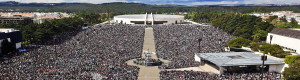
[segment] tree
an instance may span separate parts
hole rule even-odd
[[[290,24],[287,22],[282,22],[274,24],[276,27],[277,28],[291,28]]]
[[[297,60],[293,63],[288,65],[290,66],[287,68],[286,67],[283,73],[284,79],[289,80],[299,80],[300,78],[300,60]]]
[[[298,27],[298,22],[294,19],[296,18],[292,18],[290,24],[292,27]]]
[[[280,21],[285,22],[287,22],[285,15],[284,17],[280,18]]]
[[[102,19],[103,19],[107,16],[106,15],[102,15],[94,13],[79,13],[81,14],[77,14],[76,16],[82,18],[84,22],[89,24],[90,25],[97,23],[100,23]]]
[[[259,46],[261,45],[257,42],[251,42],[250,45],[251,50],[255,51],[259,51]]]
[[[24,26],[29,24],[33,23],[33,20],[30,18],[24,18],[24,20],[19,23]]]
[[[272,22],[273,20],[278,18],[278,16],[270,16],[268,20],[267,18],[267,22]]]
[[[276,57],[285,58],[285,56],[290,55],[290,52],[287,52],[283,50],[280,46],[275,44],[275,45],[270,44],[266,43],[264,43],[259,47],[259,51],[260,49],[263,53],[268,54],[269,54]]]
[[[254,35],[250,36],[254,39],[258,39],[262,41],[266,39],[268,33],[266,31],[262,30],[257,30],[259,31],[256,31]]]
[[[271,31],[274,27],[273,25],[268,22],[263,22],[259,17],[248,15],[237,14],[231,13],[226,13],[226,14],[215,17],[217,18],[212,18],[211,22],[213,26],[219,27],[220,28],[229,33],[234,35],[235,36],[244,37],[242,38],[250,39],[259,38],[259,40],[264,40],[265,37],[267,32]],[[273,17],[276,18],[276,16]]]
[[[237,37],[237,38],[230,40],[226,45],[226,46],[235,47],[241,48],[243,46],[249,46],[251,41],[252,40],[245,39],[241,37]]]
[[[290,56],[286,56],[284,60],[286,62],[284,63],[290,64],[294,63],[296,60],[300,60],[300,55],[288,55]]]

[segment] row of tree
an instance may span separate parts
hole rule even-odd
[[[91,13],[79,13],[75,15],[74,16],[82,19],[85,23],[89,25],[93,25],[97,23],[100,23],[107,20],[108,18],[109,17],[113,17],[111,16],[115,14],[110,14],[110,16],[109,16],[106,14]]]
[[[267,32],[270,32],[274,27],[274,26],[267,22],[262,21],[262,19],[254,16],[248,15],[238,14],[233,13],[229,14],[225,14],[221,16],[215,18],[211,21],[212,25],[220,28],[227,32],[233,34],[231,35],[242,37],[248,39],[253,39],[255,38],[261,40],[265,40],[266,36],[267,36]]]
[[[45,23],[39,24],[34,23],[24,24],[11,24],[13,23],[8,24],[4,24],[0,27],[7,28],[14,28],[22,31],[23,39],[25,42],[26,43],[31,43],[42,42],[47,40],[51,40],[53,36],[63,32],[71,31],[80,29],[78,28],[82,26],[83,26],[84,22],[79,18],[64,18],[62,19],[56,19],[48,21],[43,22]]]
[[[263,41],[266,39],[267,33],[271,31],[274,28],[300,28],[300,25],[298,25],[298,22],[293,18],[288,22],[285,17],[280,18],[276,16],[272,16],[268,19],[266,20],[262,20],[261,18],[254,16],[246,14],[236,13],[224,13],[214,12],[206,13],[200,12],[202,13],[194,13],[184,16],[187,18],[191,18],[195,21],[201,23],[211,23],[212,25],[220,28],[235,36],[237,36],[252,40],[255,39],[259,39],[257,40]]]
[[[268,22],[272,24],[277,28],[300,28],[300,24],[299,26],[298,23],[295,18],[291,18],[289,23],[284,15],[284,17],[272,16],[270,18],[266,20]]]
[[[101,14],[85,13],[81,13],[83,14],[76,14],[75,16],[67,18],[58,19],[48,20],[41,24],[34,23],[22,22],[18,24],[8,23],[10,24],[0,24],[0,28],[14,28],[22,31],[22,34],[24,43],[36,43],[45,41],[52,40],[53,36],[66,32],[73,31],[80,31],[80,28],[84,26],[86,24],[94,24],[99,23],[101,22],[103,18],[99,15]]]
[[[271,31],[274,27],[273,25],[268,22],[263,21],[261,18],[255,16],[242,14],[238,13],[223,13],[214,12],[210,13],[193,13],[191,16],[192,19],[197,22],[202,23],[210,23],[214,26],[220,28],[229,33],[235,36],[237,36],[252,40],[255,39],[262,40],[262,41],[266,39],[267,33]]]

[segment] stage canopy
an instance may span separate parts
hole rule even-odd
[[[224,52],[222,53],[196,53],[195,57],[196,56],[198,56],[201,60],[205,60],[210,62],[216,65],[217,66],[239,66],[256,65],[262,65],[261,56],[250,52]],[[278,61],[275,60],[268,57],[269,58],[265,61],[265,65],[270,65],[285,64],[285,63]]]

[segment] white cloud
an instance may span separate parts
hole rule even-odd
[[[35,3],[57,3],[64,2],[64,0],[16,0],[17,2],[30,3],[34,2]]]
[[[142,1],[133,1],[131,2],[138,3],[142,3]]]
[[[148,0],[152,2],[160,1],[161,0]]]
[[[99,3],[103,3],[116,2],[127,2],[127,0],[75,0],[73,1],[68,1],[71,2],[77,2],[90,3],[98,4]],[[67,1],[68,0],[66,0],[66,1]]]
[[[225,4],[237,4],[240,2],[238,1],[218,1],[220,2],[214,1],[205,1],[201,2],[194,2],[190,4],[195,5],[212,5]]]
[[[177,0],[180,1],[191,1],[189,0]]]
[[[189,0],[147,0],[153,2],[158,2],[156,1],[161,2],[170,2],[183,1],[191,1]],[[144,1],[144,2],[146,1],[142,0],[140,1]]]
[[[98,4],[102,3],[117,2],[136,2],[149,4],[153,3],[160,4],[174,4],[191,5],[209,5],[226,4],[300,4],[300,0],[235,0],[227,1],[229,0],[219,1],[201,0],[0,0],[0,2],[5,1],[14,1],[26,3],[33,3],[31,2],[40,3],[52,3],[69,2],[74,2],[91,3]],[[185,3],[176,3],[179,1],[183,1]]]
[[[7,1],[13,1],[25,3],[33,3],[31,2],[38,3],[54,3],[69,2],[75,2],[90,3],[94,3],[95,4],[102,3],[117,2],[127,2],[127,0],[0,0],[0,2]]]
[[[244,0],[243,3],[246,4],[300,4],[300,0]]]

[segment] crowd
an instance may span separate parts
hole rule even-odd
[[[0,61],[0,79],[8,80],[15,79],[35,79],[39,80],[48,79],[67,79],[65,80],[72,79],[86,80],[93,79],[116,80],[137,80],[139,68],[135,66],[130,66],[125,63],[131,59],[141,58],[141,54],[142,52],[145,26],[131,25],[103,25],[92,26],[88,29],[80,32],[69,32],[62,35],[49,42],[41,43],[44,45],[27,45],[32,50],[30,51],[5,61]],[[193,61],[195,53],[205,53],[224,52],[224,46],[228,41],[234,37],[219,29],[211,26],[189,25],[158,25],[153,26],[154,30],[156,52],[159,58],[171,60],[171,62],[160,66],[160,68],[179,68],[199,66],[201,63]],[[160,71],[160,80],[176,80],[180,79],[189,80],[234,80],[238,79],[247,80],[255,80],[261,77],[261,73],[235,73],[215,74],[206,72],[194,71]],[[281,79],[281,75],[274,73],[265,73],[264,79],[269,78],[267,79],[276,80]]]
[[[233,38],[234,37],[221,30],[212,26],[207,26],[195,25],[192,24],[188,25],[166,25],[154,26],[154,32],[156,47],[156,54],[157,52],[159,58],[170,60],[173,61],[167,64],[163,64],[160,68],[177,68],[192,67],[199,66],[199,62],[194,62],[194,57],[195,53],[204,53],[213,52],[211,53],[219,52],[223,52],[224,50],[224,46],[229,40]]]
[[[163,80],[257,80],[263,78],[263,80],[281,80],[282,78],[281,74],[275,73],[264,73],[264,76],[262,77],[261,73],[236,73],[218,74],[210,73],[206,72],[196,71],[161,71],[160,74],[160,79]]]
[[[138,75],[139,68],[134,66],[130,66],[125,63],[128,60],[137,58],[141,58],[142,49],[143,45],[144,31],[144,27],[140,26],[118,25],[97,25],[99,26],[94,26],[87,30],[82,31],[78,33],[72,33],[64,34],[65,38],[55,39],[53,43],[58,43],[60,44],[44,43],[50,45],[39,45],[38,48],[34,49],[19,56],[14,57],[8,60],[0,62],[0,79],[8,80],[15,79],[33,79],[40,80],[47,79],[51,80],[62,79],[78,79],[82,80],[97,79],[122,80],[136,80]],[[65,41],[60,39],[67,39]],[[35,47],[33,44],[31,47]],[[66,38],[71,37],[68,39]]]

